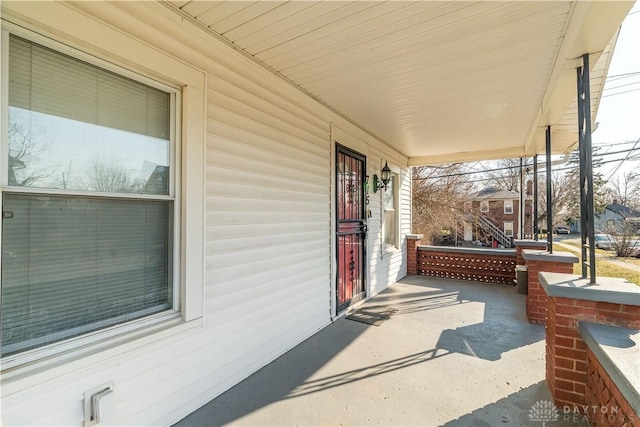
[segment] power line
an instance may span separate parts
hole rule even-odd
[[[640,75],[640,71],[634,71],[636,72],[623,73],[615,75],[608,75],[606,78],[606,80],[612,79],[616,79],[632,77],[633,76]]]
[[[515,166],[513,167],[501,167],[476,171],[471,171],[448,174],[436,176],[416,178],[416,180],[428,180],[471,175],[480,174],[490,172],[502,171],[519,168],[519,166]],[[640,147],[636,148],[635,144],[630,150],[623,150],[598,154],[594,154],[592,158],[598,159],[607,156],[624,153],[628,153],[625,159],[617,159],[602,161],[598,164],[606,164],[616,162],[621,162],[627,160],[635,160],[635,157],[639,155],[629,156],[632,152],[640,150]],[[564,168],[552,170],[555,172],[574,169],[578,167],[577,165]],[[636,141],[627,142],[629,143],[639,144],[640,138]],[[495,177],[488,177],[487,180],[495,179]],[[544,173],[544,170],[537,173]],[[600,145],[598,148],[604,146]],[[538,164],[545,164],[541,162]],[[529,164],[524,166],[530,166]]]
[[[618,86],[612,87],[605,87],[604,91],[611,90],[619,89],[620,88],[629,86],[636,85],[640,84],[640,81],[636,81],[636,82],[629,83]]]
[[[629,151],[625,157],[609,175],[608,179],[612,177],[618,170],[621,166],[624,161],[628,160],[632,150],[634,150],[636,146],[640,143],[640,138],[638,138],[634,145]]]
[[[633,144],[637,141],[633,140],[627,140],[629,141],[617,142],[608,142],[594,143],[593,146],[595,148],[599,148],[603,147],[603,148],[616,146]]]
[[[636,89],[634,89],[626,91],[624,91],[612,94],[606,95],[601,96],[601,99],[604,98],[620,95],[635,92],[640,91],[640,88]]]
[[[495,180],[495,177],[485,177],[467,181],[464,183],[474,183],[490,181]],[[580,165],[577,165],[558,169],[554,169],[553,172],[560,172],[574,170],[578,169]],[[607,164],[622,161],[621,159],[612,159],[614,160],[603,161],[599,164]],[[547,172],[543,171],[538,171],[538,174],[542,174]],[[423,178],[419,180],[424,180],[428,178]],[[634,158],[630,158],[626,160],[631,160]],[[640,160],[640,157],[637,159]]]

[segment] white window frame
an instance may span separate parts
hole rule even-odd
[[[204,260],[205,178],[206,74],[135,39],[128,37],[105,25],[97,32],[96,22],[85,16],[71,13],[70,9],[63,7],[64,13],[69,13],[69,20],[65,21],[64,30],[73,33],[68,36],[93,44],[94,49],[72,47],[67,39],[56,33],[56,40],[43,34],[8,21],[2,21],[0,69],[2,76],[2,96],[0,100],[2,139],[0,146],[1,170],[7,172],[9,158],[3,154],[7,151],[8,102],[8,58],[9,32],[78,59],[172,93],[171,114],[172,124],[171,164],[175,170],[170,181],[174,194],[173,243],[173,308],[166,311],[25,351],[2,357],[3,371],[10,370],[3,378],[7,384],[28,372],[42,372],[43,368],[63,365],[73,370],[73,361],[77,362],[78,354],[95,354],[101,350],[111,350],[94,357],[94,361],[139,347],[143,342],[150,343],[203,325],[204,301]],[[119,63],[99,57],[95,52],[110,52],[117,50],[127,62]],[[22,193],[76,194],[69,191],[19,188]],[[113,40],[126,37],[127,50]],[[6,180],[0,188],[0,193],[12,190],[5,186]],[[150,76],[144,70],[157,70],[158,75]],[[113,37],[103,37],[104,31],[111,32]],[[53,16],[51,26],[60,25]]]
[[[510,215],[513,214],[514,210],[513,209],[513,200],[509,199],[505,199],[507,200],[504,200],[503,209],[504,214]]]
[[[399,210],[400,202],[399,191],[400,187],[399,183],[400,179],[400,174],[398,168],[391,166],[392,172],[392,184],[394,212],[395,213],[394,218],[395,219],[391,225],[395,230],[395,242],[389,245],[386,241],[386,233],[388,225],[386,219],[386,214],[387,210],[385,205],[384,196],[386,192],[384,189],[381,193],[382,200],[381,205],[382,203],[382,244],[384,248],[383,254],[399,251],[400,245],[400,237]]]
[[[473,203],[474,202],[469,201],[465,201],[463,205],[463,212],[465,213],[469,213],[472,211]]]
[[[503,224],[503,230],[505,235],[509,237],[513,237],[514,235],[514,222],[512,221],[505,221]]]
[[[485,212],[483,213],[489,212],[489,200],[481,200],[480,203],[480,212]]]

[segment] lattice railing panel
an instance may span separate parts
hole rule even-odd
[[[509,285],[514,285],[516,258],[515,253],[511,251],[502,253],[497,250],[492,254],[488,254],[486,250],[476,253],[449,252],[445,250],[419,249],[417,260],[417,274],[426,276],[493,283]]]

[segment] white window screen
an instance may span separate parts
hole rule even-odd
[[[172,260],[174,202],[170,185],[170,94],[118,75],[11,35],[9,58],[9,151],[3,178],[10,184],[2,193],[2,256],[1,325],[3,354],[18,352],[169,309],[173,306]],[[19,191],[25,187],[64,189],[66,194],[38,194],[36,189]],[[152,196],[137,198],[130,193],[145,193]],[[115,198],[109,193],[122,193]]]

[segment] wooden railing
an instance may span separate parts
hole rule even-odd
[[[417,246],[416,273],[419,275],[502,284],[509,285],[514,285],[515,281],[516,251],[507,249],[491,249],[425,246]]]

